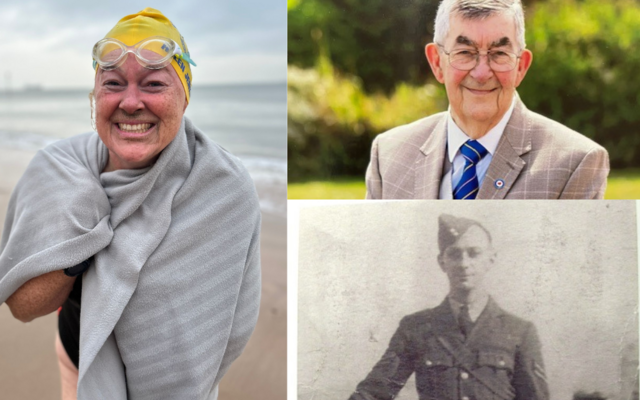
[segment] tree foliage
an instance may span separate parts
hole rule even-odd
[[[296,6],[289,9],[288,16],[288,58],[290,64],[308,68],[314,65],[322,47],[327,49],[331,63],[341,72],[361,77],[365,91],[383,91],[387,93],[393,90],[398,81],[416,83],[423,80],[430,74],[423,50],[433,35],[433,22],[439,0],[366,0],[300,0]]]
[[[518,91],[529,108],[564,124],[586,135],[607,148],[610,154],[612,167],[640,166],[640,80],[638,73],[640,65],[640,7],[634,1],[603,2],[596,0],[572,1],[560,1],[555,0],[536,5],[529,17],[526,34],[528,46],[534,54],[534,62]]]

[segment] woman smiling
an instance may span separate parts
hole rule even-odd
[[[190,98],[193,64],[184,40],[172,23],[157,10],[149,8],[124,18],[94,47],[95,83],[91,101],[97,131],[54,143],[37,154],[12,194],[0,247],[0,302],[6,301],[15,317],[26,322],[60,308],[58,351],[65,399],[216,399],[219,380],[247,343],[257,320],[260,292],[259,236],[261,211],[250,177],[238,159],[211,141],[183,115]]]

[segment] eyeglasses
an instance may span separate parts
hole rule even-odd
[[[154,36],[145,39],[132,46],[128,46],[116,39],[110,38],[103,39],[96,43],[92,52],[94,63],[94,68],[98,65],[104,70],[112,70],[117,68],[123,64],[127,57],[128,53],[134,53],[139,64],[148,69],[160,69],[166,67],[171,61],[174,56],[183,59],[191,64],[195,66],[196,64],[192,61],[187,53],[183,53],[179,45],[173,40],[160,36]]]
[[[508,51],[500,50],[476,51],[478,50],[461,49],[448,52],[445,50],[443,45],[437,44],[448,57],[450,66],[462,71],[468,71],[474,69],[477,65],[481,56],[486,55],[491,69],[496,72],[505,72],[513,70],[516,66],[520,56]]]

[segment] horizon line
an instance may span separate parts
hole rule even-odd
[[[19,88],[12,89],[0,88],[0,94],[15,93],[31,93],[55,91],[74,90],[85,90],[90,91],[92,87],[63,87],[65,86],[55,87],[32,84],[26,84]],[[197,83],[192,84],[194,88],[201,87],[210,87],[214,86],[218,87],[231,86],[247,86],[270,85],[274,85],[287,84],[287,79],[279,81],[252,81],[230,82]]]

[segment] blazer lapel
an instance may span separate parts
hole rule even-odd
[[[531,150],[531,134],[527,115],[528,111],[520,99],[517,96],[515,107],[499,143],[488,169],[478,194],[477,199],[504,199],[524,167],[526,162],[520,157]]]
[[[442,119],[435,127],[421,148],[415,164],[415,186],[414,191],[416,199],[438,199],[443,171],[443,166],[446,149],[446,129],[447,113],[443,113]]]

